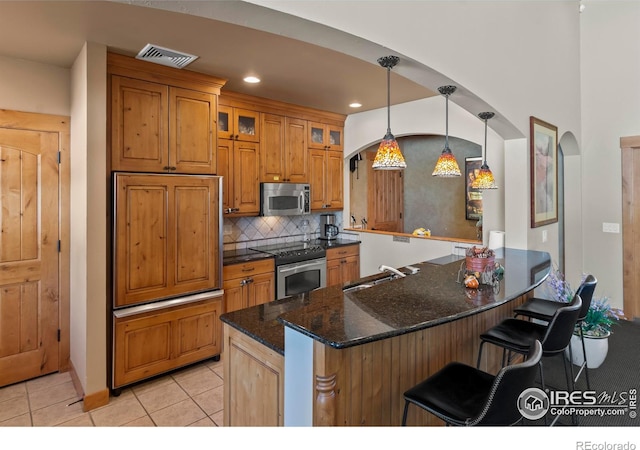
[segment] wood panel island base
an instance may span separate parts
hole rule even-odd
[[[370,426],[392,426],[401,424],[405,391],[453,360],[475,366],[482,332],[508,317],[513,317],[513,309],[532,296],[534,288],[542,283],[550,271],[551,263],[548,253],[513,249],[498,249],[495,261],[505,266],[505,274],[497,289],[482,284],[479,289],[469,289],[456,281],[461,262],[442,264],[427,262],[412,265],[420,269],[418,273],[376,284],[372,283],[387,274],[369,276],[349,285],[330,287],[223,315],[224,329],[225,425],[236,426]],[[502,352],[493,346],[488,346],[483,353],[482,368],[492,374],[500,369]],[[440,420],[418,408],[410,408],[407,425],[444,425]]]

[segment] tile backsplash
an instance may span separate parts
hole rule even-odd
[[[223,239],[223,247],[224,251],[242,249],[255,246],[276,244],[303,240],[304,231],[301,227],[302,220],[307,220],[309,224],[307,232],[312,240],[320,236],[320,217],[322,213],[308,215],[292,216],[250,217],[224,218]],[[343,239],[356,238],[353,234],[343,232],[343,215],[342,211],[335,212],[336,222],[340,231],[339,237]]]

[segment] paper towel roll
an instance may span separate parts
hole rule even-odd
[[[488,248],[495,250],[499,248],[504,247],[505,233],[504,231],[490,231]]]

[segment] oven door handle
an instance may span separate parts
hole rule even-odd
[[[300,265],[296,265],[295,267],[282,268],[278,269],[279,274],[280,273],[284,273],[301,269],[305,268],[310,267],[320,266],[326,264],[323,262],[312,262],[314,263],[309,263]]]

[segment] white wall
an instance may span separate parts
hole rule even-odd
[[[360,257],[360,273],[362,277],[371,275],[379,272],[378,268],[381,264],[397,268],[430,260],[449,255],[453,253],[462,255],[464,250],[457,249],[454,253],[454,247],[459,244],[450,241],[422,238],[409,238],[410,242],[395,242],[392,235],[362,232],[356,234],[361,242]],[[467,247],[471,244],[460,244],[462,246]]]
[[[71,194],[71,359],[86,394],[93,394],[107,388],[107,298],[107,222],[106,125],[106,46],[101,44],[85,43],[72,68],[72,126],[71,159],[72,163]]]
[[[89,268],[87,264],[87,168],[87,65],[88,55],[85,46],[76,59],[71,72],[71,103],[72,116],[71,125],[71,153],[70,206],[70,344],[70,354],[72,363],[85,392],[87,383],[87,279]]]
[[[583,209],[582,224],[584,235],[582,246],[584,250],[584,271],[594,274],[598,280],[596,295],[608,295],[613,305],[620,308],[623,304],[622,275],[622,234],[602,233],[602,222],[622,223],[620,136],[640,135],[640,42],[638,36],[638,25],[640,21],[640,2],[610,0],[605,2],[585,0],[585,9],[581,16],[581,46],[582,126],[583,157],[582,170]]]
[[[529,116],[533,115],[558,126],[561,134],[566,130],[580,130],[579,39],[579,15],[577,1],[512,1],[333,1],[251,0],[252,3],[298,16],[351,34],[386,47],[443,74],[493,106],[495,111],[508,119],[520,129],[523,136],[528,136]],[[385,26],[389,26],[392,32],[385,32]]]
[[[0,108],[10,110],[59,115],[70,116],[70,96],[69,87],[70,73],[69,69],[17,59],[0,56]]]

